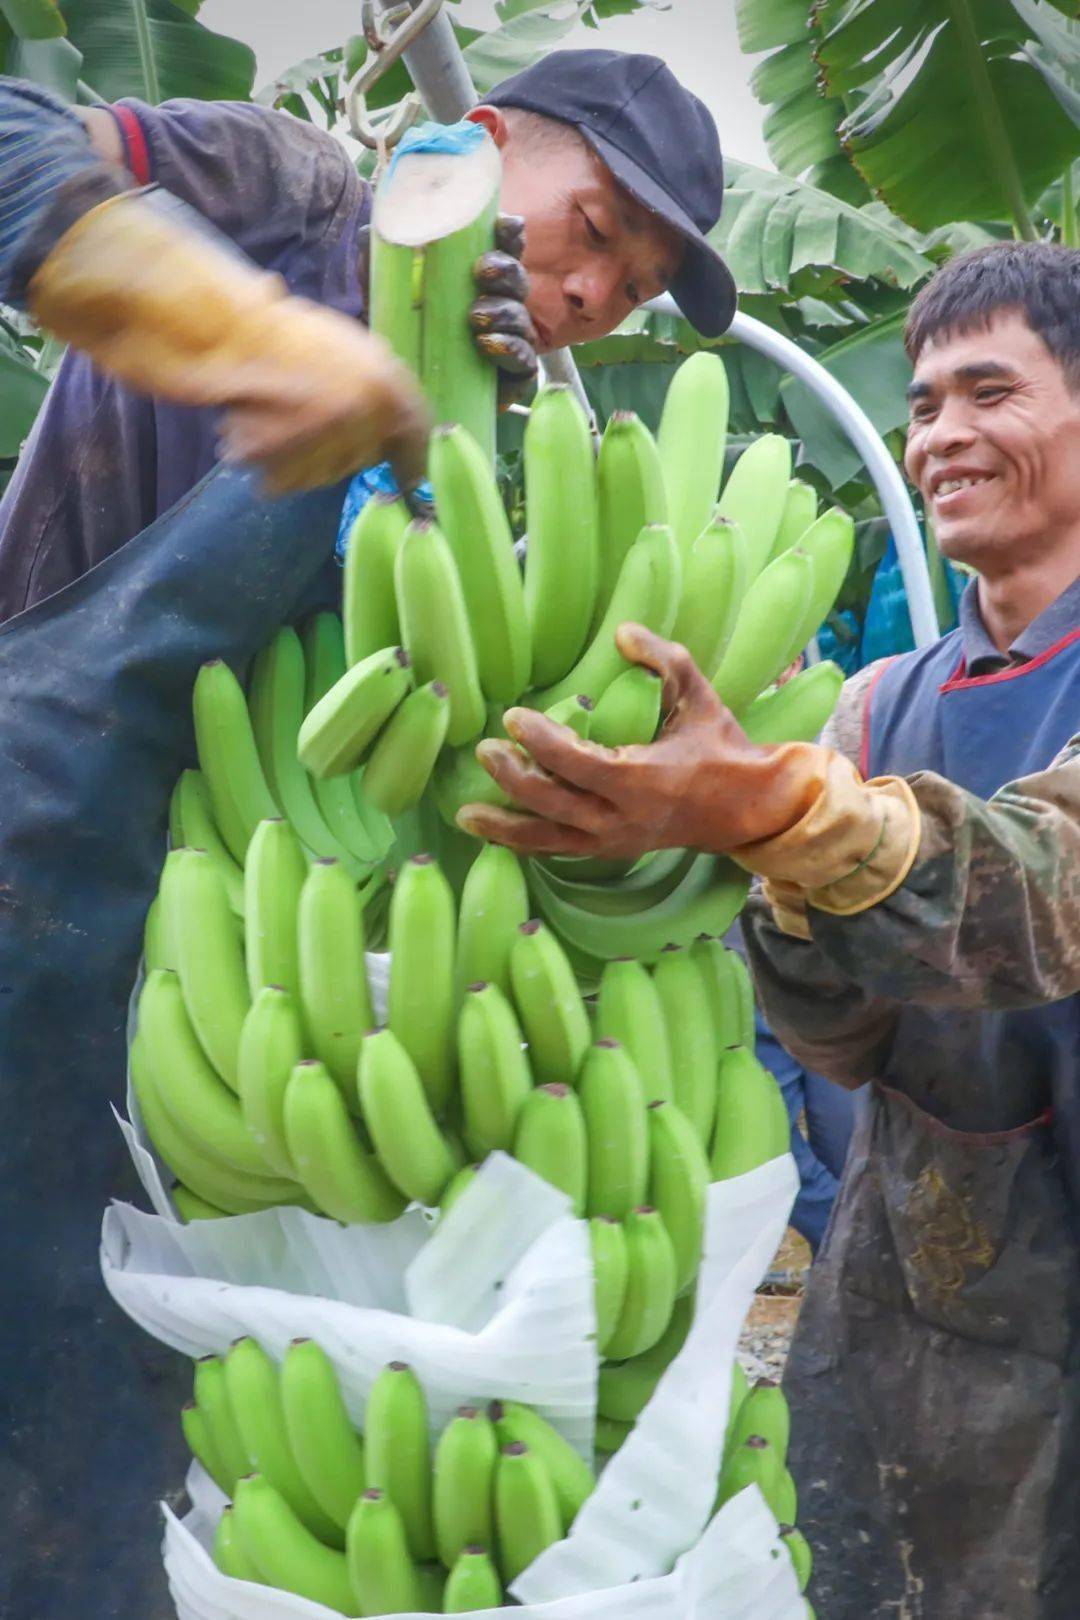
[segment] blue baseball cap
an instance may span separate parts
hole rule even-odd
[[[521,108],[574,126],[594,149],[619,182],[644,207],[661,218],[684,239],[687,251],[670,290],[684,315],[706,337],[719,336],[728,328],[736,310],[737,294],[732,274],[706,236],[720,218],[723,193],[723,157],[714,120],[704,104],[681,84],[658,57],[599,49],[556,51],[519,74],[501,82],[484,100],[489,106]]]

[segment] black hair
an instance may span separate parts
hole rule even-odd
[[[1046,242],[998,242],[976,249],[948,261],[918,293],[911,306],[905,326],[904,340],[908,357],[915,362],[926,343],[944,334],[963,333],[989,326],[994,315],[1010,309],[1019,313],[1062,367],[1070,387],[1080,391],[1080,250]]]

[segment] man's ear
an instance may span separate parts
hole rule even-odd
[[[492,138],[499,149],[504,148],[510,132],[507,121],[501,109],[487,104],[481,104],[471,109],[465,116],[467,120],[481,124]]]

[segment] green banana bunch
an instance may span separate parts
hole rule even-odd
[[[573,1084],[591,1039],[589,1022],[575,974],[554,934],[534,918],[520,925],[510,955],[510,975],[514,1003],[529,1046],[530,1063],[535,1080],[540,1084],[566,1082]]]
[[[716,1108],[718,1051],[712,1013],[702,976],[688,948],[667,946],[660,954],[653,972],[653,982],[665,1019],[671,1052],[676,1104],[695,1130],[704,1148],[711,1142]]]
[[[699,669],[711,680],[718,668],[732,636],[749,582],[746,541],[738,524],[727,518],[715,517],[692,543],[686,557],[683,570],[682,594],[670,636],[687,648]]]
[[[528,893],[521,863],[512,851],[500,845],[484,844],[469,870],[460,896],[456,950],[457,986],[459,996],[470,983],[485,982],[494,985],[507,997],[511,994],[510,957],[518,928],[529,919]]]
[[[229,1403],[246,1453],[255,1462],[264,1481],[275,1489],[308,1532],[328,1547],[344,1544],[340,1529],[322,1508],[302,1477],[288,1437],[277,1366],[253,1338],[246,1336],[233,1341],[224,1360],[225,1383]],[[239,1511],[243,1480],[237,1486],[234,1501]],[[249,1545],[254,1562],[261,1566],[263,1561]],[[242,1530],[242,1539],[247,1547],[248,1539]],[[238,1516],[237,1527],[241,1528],[243,1522]]]
[[[243,917],[244,899],[243,868],[233,859],[218,830],[206,781],[200,771],[188,769],[181,773],[170,801],[170,843],[173,851],[185,847],[200,849],[212,858],[224,883],[230,907],[236,916]]]
[[[408,655],[400,648],[386,648],[355,664],[311,709],[300,728],[298,743],[299,758],[316,779],[336,777],[352,770],[360,763],[375,737],[406,696],[411,686]]]
[[[677,1270],[674,1249],[659,1212],[648,1206],[642,1206],[628,1214],[624,1223],[628,1258],[627,1287],[618,1323],[607,1348],[607,1356],[614,1361],[628,1360],[652,1348],[662,1336],[670,1321],[675,1306]]]
[[[708,523],[716,502],[724,464],[729,408],[729,392],[726,370],[719,355],[702,350],[686,359],[678,368],[667,391],[658,434],[658,447],[666,487],[669,519],[681,557],[686,560],[693,543]]]
[[[513,1441],[502,1448],[496,1465],[494,1503],[500,1563],[503,1579],[508,1586],[551,1545],[562,1538],[562,1524],[556,1492],[548,1470],[542,1459],[523,1442]]]
[[[528,1094],[519,1112],[514,1142],[514,1157],[571,1199],[575,1216],[581,1217],[585,1212],[588,1170],[588,1141],[580,1101],[571,1086],[553,1083],[539,1086]]]
[[[844,680],[843,671],[833,662],[823,661],[806,668],[781,686],[767,691],[754,700],[741,716],[740,723],[750,741],[763,745],[791,741],[815,742],[836,706]]]
[[[523,1047],[523,1035],[511,1005],[496,985],[479,982],[468,986],[457,1027],[460,1081],[465,1141],[470,1152],[480,1159],[497,1150],[512,1152],[517,1121],[522,1107],[532,1088],[532,1077]]]
[[[213,810],[214,821],[232,858],[242,867],[250,839],[259,822],[281,814],[270,792],[258,754],[243,690],[229,666],[219,659],[201,666],[194,684],[193,711],[196,746],[200,766]]]
[[[584,1503],[595,1488],[596,1480],[593,1472],[565,1438],[533,1408],[513,1401],[494,1401],[489,1407],[489,1415],[494,1425],[502,1449],[515,1443],[523,1444],[541,1461],[549,1476],[554,1489],[563,1531],[569,1529]]]
[[[350,1111],[358,1111],[356,1076],[362,1036],[375,1022],[366,974],[363,907],[356,885],[341,862],[317,860],[309,869],[299,896],[297,926],[300,1005],[309,1050],[326,1065]]]
[[[435,1447],[433,1466],[432,1511],[438,1556],[447,1569],[452,1571],[463,1552],[472,1545],[492,1547],[494,1539],[493,1488],[499,1445],[494,1424],[480,1408],[463,1405],[444,1430]]]
[[[281,1364],[280,1387],[286,1434],[302,1478],[322,1510],[344,1535],[352,1512],[366,1485],[364,1445],[351,1423],[331,1360],[316,1342],[306,1337],[292,1340]]]
[[[616,676],[597,701],[592,715],[589,733],[590,740],[610,748],[651,742],[659,728],[662,716],[662,681],[655,673],[640,666],[633,666]]]
[[[377,739],[363,774],[363,790],[370,803],[387,816],[396,817],[418,803],[430,779],[448,731],[450,718],[449,691],[440,681],[431,681],[406,697]]]
[[[725,947],[720,939],[702,935],[691,947],[691,957],[702,976],[711,1009],[718,1051],[737,1045],[753,1050],[756,1038],[755,1006],[753,989],[746,963],[738,951]]]
[[[662,1005],[651,975],[641,962],[628,957],[607,962],[600,978],[596,1025],[598,1038],[610,1037],[622,1043],[633,1062],[642,1085],[643,1101],[647,1104],[657,1101],[673,1101],[674,1095],[671,1047]]]
[[[569,697],[583,695],[595,703],[618,676],[631,667],[618,649],[615,638],[618,627],[626,621],[638,622],[661,635],[668,635],[675,621],[682,585],[682,568],[678,550],[669,527],[659,523],[643,528],[626,553],[603,618],[584,652],[564,677],[529,700],[546,711]]]
[[[486,710],[462,584],[452,551],[441,531],[427,519],[416,519],[409,525],[397,556],[395,581],[404,642],[419,682],[440,681],[449,691],[450,717],[446,741],[457,747],[479,736],[485,724]]]
[[[439,1129],[419,1075],[407,1051],[389,1028],[369,1032],[363,1039],[359,1068],[359,1092],[363,1116],[383,1170],[404,1196],[434,1208],[458,1166],[449,1142]]]
[[[432,1503],[432,1478],[427,1405],[419,1382],[409,1365],[395,1360],[382,1370],[370,1387],[365,1416],[365,1465],[370,1487],[381,1489],[400,1515],[411,1557],[421,1562],[434,1556],[436,1550]]]
[[[402,639],[394,584],[396,557],[409,522],[408,510],[401,499],[376,493],[362,508],[349,535],[343,573],[342,619],[345,657],[349,668],[385,647],[399,645]]]
[[[234,1532],[245,1557],[258,1572],[260,1582],[323,1604],[343,1615],[354,1615],[357,1607],[344,1553],[324,1544],[310,1529],[290,1504],[286,1496],[260,1472],[240,1480],[236,1488],[232,1519]]]
[[[245,955],[250,996],[254,999],[265,986],[276,985],[296,996],[299,986],[297,939],[297,915],[300,895],[307,873],[307,864],[299,840],[288,822],[280,818],[259,823],[249,844],[245,864]]]
[[[655,440],[636,414],[629,411],[614,411],[607,421],[596,462],[598,565],[598,582],[591,629],[595,633],[605,614],[627,553],[644,527],[667,522],[667,497],[664,485],[664,474]]]
[[[283,1113],[285,1144],[298,1178],[318,1209],[345,1224],[387,1222],[395,1219],[404,1211],[404,1201],[380,1160],[364,1150],[339,1089],[323,1064],[316,1060],[303,1060],[293,1069],[285,1091]]]
[[[504,1601],[503,1590],[494,1564],[483,1546],[471,1546],[465,1548],[451,1571],[444,1590],[442,1613],[459,1614],[500,1607]]]
[[[599,1416],[614,1422],[633,1424],[649,1402],[664,1372],[683,1348],[693,1320],[694,1302],[692,1296],[685,1296],[676,1302],[669,1324],[660,1338],[651,1348],[631,1359],[620,1363],[608,1362],[600,1368],[598,1388],[597,1407]]]
[[[528,685],[532,655],[523,586],[513,548],[513,539],[499,489],[490,465],[479,446],[463,426],[437,427],[430,444],[429,471],[442,529],[457,566],[476,655],[480,684],[487,699],[511,704]]]
[[[800,648],[792,648],[793,637],[800,632],[813,588],[813,566],[808,555],[797,547],[782,554],[759,574],[747,591],[735,628],[712,684],[724,704],[737,716],[790,664]]]
[[[390,904],[389,937],[391,964],[388,1002],[388,1026],[416,1067],[434,1115],[442,1116],[452,1096],[456,1070],[455,1021],[457,1006],[454,951],[457,924],[453,891],[437,863],[425,852],[408,859],[398,874]]]
[[[585,1125],[588,1152],[586,1213],[590,1216],[607,1215],[621,1219],[644,1201],[649,1177],[649,1129],[642,1097],[642,1082],[626,1050],[615,1040],[605,1037],[589,1048],[581,1068],[577,1089]]]
[[[653,1102],[647,1112],[649,1139],[649,1176],[647,1194],[649,1203],[658,1210],[672,1243],[676,1261],[676,1290],[681,1295],[696,1279],[703,1253],[707,1194],[710,1176],[708,1159],[700,1137],[692,1123],[675,1103]]]
[[[523,458],[529,528],[524,581],[525,609],[531,632],[532,654],[531,685],[544,689],[563,679],[578,658],[592,622],[597,596],[598,571],[597,497],[592,444],[586,417],[571,390],[560,385],[543,387],[534,400],[524,435]]]
[[[775,1079],[747,1048],[735,1045],[721,1054],[718,1072],[716,1117],[710,1164],[712,1180],[719,1181],[747,1172],[789,1151],[791,1128],[783,1096]]]
[[[738,458],[721,493],[716,514],[739,524],[747,543],[748,563],[748,583],[753,584],[765,567],[772,552],[784,513],[791,473],[791,450],[787,440],[776,434],[766,434],[753,441]]]
[[[589,1231],[594,1281],[595,1308],[597,1321],[597,1352],[604,1357],[619,1320],[625,1298],[629,1267],[625,1235],[621,1221],[612,1216],[602,1215],[590,1219]]]

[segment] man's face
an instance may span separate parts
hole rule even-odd
[[[1070,391],[1063,369],[1019,312],[1002,311],[987,328],[964,334],[944,335],[926,345],[919,356],[910,393],[910,417],[905,466],[923,496],[942,553],[984,571],[1007,564],[1010,551],[1030,561],[1077,541],[1080,531],[1080,399]]]
[[[525,218],[524,263],[530,279],[528,306],[539,336],[541,352],[600,337],[615,329],[635,307],[667,290],[681,260],[683,244],[677,234],[634,200],[618,184],[606,166],[583,140],[533,142],[511,129],[501,149],[503,164],[501,209]]]

